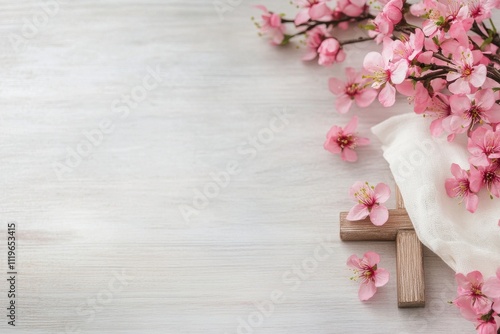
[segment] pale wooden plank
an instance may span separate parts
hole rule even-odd
[[[406,210],[389,210],[389,221],[382,226],[376,226],[372,224],[368,218],[358,221],[350,221],[346,219],[348,212],[340,212],[340,238],[344,241],[395,241],[397,234],[400,229],[409,229],[413,228],[412,224],[407,214]]]
[[[414,230],[400,230],[397,235],[396,243],[397,253],[397,260],[398,307],[402,308],[425,307],[425,284],[424,277],[423,254],[422,246]]]

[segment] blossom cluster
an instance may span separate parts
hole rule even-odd
[[[455,276],[457,284],[457,297],[453,302],[459,309],[463,317],[474,323],[479,334],[496,334],[499,328],[498,317],[500,313],[500,268],[496,271],[496,275],[485,280],[481,272],[477,271],[470,272],[466,275],[459,273]]]
[[[432,119],[429,132],[436,137],[445,135],[450,143],[462,135],[468,140],[469,166],[451,165],[451,175],[445,185],[448,196],[460,198],[469,212],[475,212],[479,204],[478,192],[487,191],[491,198],[500,196],[500,37],[491,18],[492,11],[500,8],[500,0],[424,0],[411,4],[405,0],[301,0],[295,2],[300,9],[294,18],[288,19],[283,15],[273,13],[263,6],[258,7],[263,11],[261,23],[256,23],[262,34],[270,36],[273,44],[284,45],[296,38],[302,38],[307,50],[302,60],[316,60],[320,65],[328,66],[345,60],[349,44],[372,41],[380,45],[380,52],[367,52],[359,70],[349,67],[345,69],[346,79],[332,78],[328,82],[330,91],[336,96],[335,107],[338,113],[345,114],[355,105],[362,108],[369,106],[376,100],[385,107],[393,106],[398,94],[405,96],[417,114]],[[340,154],[343,160],[353,162],[357,160],[356,148],[368,144],[369,140],[356,134],[357,116],[345,127],[333,126],[327,134],[325,149],[335,154]],[[354,39],[341,40],[342,31],[354,25],[362,26],[367,34]],[[288,33],[289,26],[293,27],[294,33]]]

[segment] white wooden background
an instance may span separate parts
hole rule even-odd
[[[341,75],[343,66],[359,66],[366,46],[352,46],[346,63],[331,70],[299,62],[303,50],[274,48],[258,37],[249,17],[258,14],[253,1],[220,1],[231,9],[219,15],[211,0],[58,1],[45,18],[41,6],[56,0],[3,0],[0,9],[1,48],[0,77],[0,224],[0,310],[7,308],[6,241],[7,221],[18,222],[18,302],[16,328],[8,327],[4,310],[1,314],[0,333],[301,333],[474,333],[473,325],[461,319],[454,307],[446,303],[454,298],[454,273],[438,258],[426,250],[425,257],[427,308],[399,310],[396,305],[395,252],[394,243],[341,243],[338,236],[338,213],[351,207],[346,191],[356,179],[394,184],[377,142],[369,132],[371,126],[389,116],[408,109],[402,100],[395,109],[353,109],[349,115],[337,116],[326,82],[329,76]],[[357,284],[350,281],[351,272],[344,267],[347,256],[371,250],[381,253],[383,266],[393,274],[391,281],[368,303],[357,300]],[[371,137],[375,144],[360,151],[360,163],[346,164],[322,149],[325,134],[332,124],[345,124],[354,113],[361,116],[360,131]],[[211,182],[211,173],[223,172],[230,161],[238,162],[240,172],[187,223],[179,211],[181,205],[192,205],[196,189],[201,190]],[[105,118],[113,127],[78,165],[58,178],[53,164],[64,163],[70,151],[86,140],[82,132],[96,130]],[[113,110],[115,100],[140,88],[149,68],[159,68],[161,85],[151,90],[126,116]],[[285,110],[290,114],[288,124],[251,155],[247,152],[250,138],[266,132],[277,112]],[[275,289],[283,294],[281,302],[273,305],[272,311],[259,318],[257,304],[268,300]],[[322,243],[328,247],[316,267],[310,260]],[[270,7],[293,13],[293,6],[264,1]],[[293,270],[305,266],[311,269],[300,277]],[[242,320],[254,325],[239,329]]]

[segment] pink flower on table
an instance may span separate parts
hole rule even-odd
[[[477,124],[485,122],[488,123],[496,123],[500,121],[500,106],[497,105],[495,101],[495,95],[491,89],[482,89],[477,91],[473,97],[464,95],[452,95],[449,100],[452,114],[449,119],[449,123],[446,124],[450,132],[457,133],[463,133]]]
[[[344,61],[345,57],[345,53],[342,48],[341,44],[339,42],[336,38],[331,37],[324,40],[320,45],[318,49],[319,59],[318,64],[325,66],[329,66],[336,62],[340,62]]]
[[[449,197],[458,197],[461,201],[465,200],[465,205],[467,210],[473,214],[476,210],[478,205],[478,197],[476,193],[471,190],[470,183],[470,175],[468,171],[461,169],[459,165],[455,164],[452,164],[451,169],[452,175],[455,177],[446,179],[445,184],[446,191]]]
[[[491,277],[487,279],[483,286],[483,292],[485,295],[493,300],[493,310],[498,313],[500,312],[500,268],[499,268],[496,273],[496,277]]]
[[[326,140],[324,144],[324,149],[334,154],[340,154],[343,161],[353,162],[357,160],[357,155],[355,151],[355,147],[368,145],[370,142],[368,138],[359,137],[354,133],[357,127],[358,119],[355,115],[348,124],[344,128],[334,125],[329,131],[326,136]]]
[[[266,7],[261,5],[257,5],[256,7],[264,12],[261,17],[262,17],[262,22],[260,26],[260,30],[261,34],[269,36],[271,39],[271,44],[278,45],[282,43],[284,39],[284,34],[286,29],[284,24],[282,22],[280,15],[268,11]]]
[[[478,64],[482,56],[477,53],[473,54],[473,52],[469,49],[459,46],[456,51],[452,53],[452,59],[454,63],[449,65],[451,68],[455,69],[455,72],[449,72],[446,77],[447,81],[452,82],[448,88],[454,94],[468,94],[472,92],[471,87],[477,88],[482,86],[486,79],[487,71],[485,64]]]
[[[478,314],[486,314],[491,311],[492,302],[483,294],[482,290],[484,282],[482,274],[478,271],[473,271],[466,275],[459,273],[454,276],[458,285],[457,289],[458,297],[454,300],[454,304],[459,308],[462,314],[467,315],[467,312],[472,311]]]
[[[489,166],[493,161],[491,160],[500,158],[500,131],[493,131],[491,127],[487,126],[481,126],[471,133],[468,139],[468,151],[472,154],[468,161],[475,166]]]
[[[500,197],[500,170],[497,164],[492,164],[486,167],[480,166],[476,168],[472,168],[470,172],[470,187],[472,191],[477,193],[484,187],[486,187],[490,194],[496,197]]]
[[[330,0],[299,0],[295,2],[302,9],[298,13],[294,21],[295,25],[299,25],[305,23],[310,19],[315,20],[325,19],[326,21],[333,11],[325,4]]]
[[[347,67],[345,71],[347,79],[348,81],[344,82],[336,78],[329,78],[329,88],[331,92],[337,96],[335,104],[337,112],[343,114],[348,112],[354,100],[359,107],[367,107],[372,103],[378,94],[376,90],[370,88],[366,88],[366,80],[362,78],[362,73],[357,73],[355,69],[351,67]]]
[[[376,187],[370,186],[367,182],[365,183],[358,181],[350,188],[349,196],[358,203],[350,210],[346,218],[351,221],[355,221],[364,219],[369,216],[371,222],[376,226],[380,226],[386,223],[389,216],[388,209],[383,204],[390,198],[390,189],[385,183],[379,183]]]
[[[366,0],[339,0],[337,3],[337,9],[348,16],[353,17],[357,17],[361,15],[365,10],[366,6]]]
[[[318,54],[318,49],[322,42],[327,38],[332,37],[328,30],[323,24],[312,29],[306,33],[307,38],[306,39],[306,44],[308,48],[308,52],[303,56],[302,60],[307,61],[312,60],[316,58]]]
[[[363,66],[369,73],[366,77],[371,79],[373,88],[377,89],[383,87],[378,96],[379,101],[383,106],[388,107],[392,106],[395,102],[395,98],[396,90],[393,85],[402,83],[406,77],[408,68],[408,64],[405,60],[401,60],[395,63],[392,63],[389,56],[385,53],[381,54],[377,52],[369,52],[364,59]]]
[[[378,264],[380,261],[380,256],[374,252],[366,252],[361,260],[354,254],[349,257],[347,261],[347,266],[353,270],[356,276],[353,277],[352,280],[358,280],[359,278],[361,284],[358,293],[359,298],[361,301],[365,301],[373,297],[379,287],[386,285],[389,280],[390,275],[388,271],[382,268],[378,268]]]

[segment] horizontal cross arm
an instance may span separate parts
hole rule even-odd
[[[402,229],[413,229],[413,226],[405,209],[397,209],[395,210],[389,210],[389,220],[382,226],[374,226],[368,218],[358,221],[350,221],[346,219],[348,212],[340,212],[340,238],[344,241],[395,241],[398,231]]]

